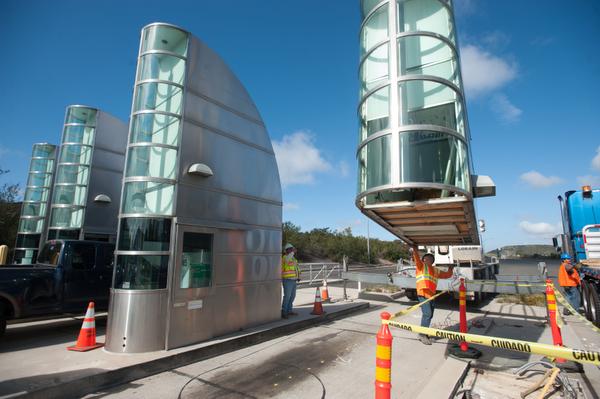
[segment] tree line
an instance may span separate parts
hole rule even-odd
[[[341,262],[344,255],[348,256],[350,262],[370,263],[375,264],[383,260],[395,262],[400,258],[408,258],[408,247],[400,241],[386,241],[371,238],[369,242],[370,246],[370,262],[367,247],[367,238],[353,235],[350,227],[340,231],[336,231],[329,228],[316,228],[305,232],[301,232],[301,227],[290,222],[284,222],[283,227],[283,245],[290,242],[297,248],[297,256],[300,261],[310,261],[315,258],[328,260],[336,262]]]

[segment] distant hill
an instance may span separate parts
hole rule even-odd
[[[552,245],[512,245],[510,246],[505,246],[501,248],[490,251],[485,254],[488,256],[498,256],[502,259],[536,258],[557,258],[560,256]]]

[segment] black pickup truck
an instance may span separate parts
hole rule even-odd
[[[18,265],[0,266],[0,336],[5,332],[7,320],[28,318],[65,313],[85,314],[88,301],[94,301],[97,309],[104,309],[108,308],[109,289],[113,275],[114,244],[103,242],[68,240],[53,240],[47,242],[40,252],[36,265]]]

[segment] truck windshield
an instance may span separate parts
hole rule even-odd
[[[51,265],[55,266],[58,265],[61,250],[63,246],[63,242],[49,242],[44,245],[41,251],[37,261],[38,263]]]

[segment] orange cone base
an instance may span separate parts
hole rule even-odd
[[[326,289],[321,289],[321,298],[322,302],[330,302],[330,298],[328,294],[328,290]]]
[[[323,309],[321,303],[315,303],[313,310],[310,314],[313,315],[321,315],[325,313],[326,313]]]
[[[77,347],[79,346],[75,345],[67,347],[68,350],[73,351],[83,352],[92,350],[104,346],[104,343],[97,343],[97,344],[89,346]]]
[[[451,357],[462,359],[478,359],[482,355],[481,351],[471,347],[469,347],[465,350],[462,349],[460,345],[454,344],[448,348],[448,352]]]

